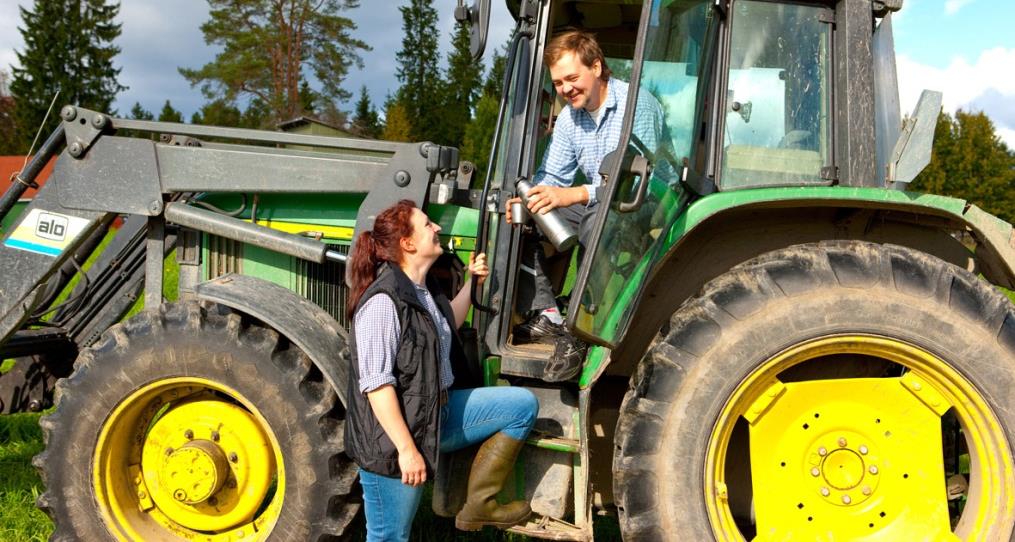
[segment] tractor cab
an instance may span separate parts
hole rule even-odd
[[[691,203],[719,192],[778,187],[852,186],[885,187],[891,149],[899,138],[898,129],[878,129],[869,117],[875,111],[888,127],[899,117],[894,63],[874,62],[876,56],[892,58],[890,13],[902,6],[891,3],[805,2],[784,3],[761,0],[654,0],[649,2],[560,0],[508,2],[518,25],[509,49],[501,114],[484,189],[491,204],[482,214],[479,244],[490,243],[492,263],[500,280],[489,281],[480,299],[491,303],[485,343],[501,356],[504,372],[536,376],[549,349],[514,342],[510,329],[522,318],[515,307],[521,243],[537,242],[503,220],[504,203],[515,194],[515,181],[532,178],[542,162],[557,116],[566,108],[556,95],[541,54],[552,36],[566,29],[580,29],[595,34],[614,77],[631,85],[619,144],[599,168],[605,186],[590,244],[573,253],[558,253],[543,241],[559,299],[567,301],[567,324],[574,334],[589,343],[614,348],[623,341],[644,288],[678,239],[669,234]],[[870,30],[878,16],[884,21],[872,37]],[[929,156],[929,139],[921,144]]]

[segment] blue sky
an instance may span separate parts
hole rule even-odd
[[[944,91],[944,107],[951,112],[958,108],[983,110],[993,119],[1002,138],[1015,149],[1015,31],[1011,28],[1015,15],[1015,2],[1008,0],[907,0],[894,22],[900,84],[900,99],[904,111],[911,111],[923,87]],[[123,50],[116,62],[122,67],[121,82],[131,88],[119,95],[114,107],[125,113],[135,101],[156,112],[167,98],[188,116],[205,101],[176,71],[178,66],[197,67],[213,58],[214,50],[205,45],[198,26],[207,19],[208,9],[206,0],[122,0],[121,18],[124,31],[118,42]],[[390,0],[361,0],[361,7],[346,13],[359,25],[357,36],[374,46],[372,51],[363,54],[364,69],[354,69],[344,85],[355,94],[364,83],[376,105],[383,101],[386,94],[396,88],[394,56],[400,45],[401,16],[397,8],[403,2]],[[0,69],[6,70],[17,61],[14,52],[23,46],[17,27],[21,23],[17,5],[30,5],[29,0],[0,0]],[[505,41],[511,26],[502,0],[493,0],[494,8],[488,52]],[[442,45],[446,49],[453,23],[452,13],[457,0],[434,0],[441,19]]]

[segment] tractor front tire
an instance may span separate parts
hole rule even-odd
[[[344,410],[333,389],[303,351],[261,323],[216,304],[187,302],[140,314],[109,329],[97,343],[80,354],[73,375],[57,384],[55,412],[41,419],[46,448],[34,461],[47,487],[36,503],[55,521],[54,540],[259,540],[326,541],[341,536],[359,511],[359,498],[354,496],[357,468],[343,453]]]
[[[1015,308],[997,289],[963,269],[909,248],[854,241],[832,241],[788,247],[746,262],[714,280],[673,314],[641,361],[622,405],[615,439],[614,486],[624,540],[1012,540],[1015,510],[1015,469],[1012,457],[1015,425]]]

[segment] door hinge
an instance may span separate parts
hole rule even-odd
[[[820,173],[820,178],[824,180],[829,180],[833,181],[838,180],[838,168],[835,166],[826,166],[821,168]]]

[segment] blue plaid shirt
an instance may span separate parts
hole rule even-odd
[[[557,118],[550,143],[545,151],[542,164],[534,176],[534,184],[568,187],[574,183],[577,171],[581,170],[587,181],[586,188],[589,194],[588,206],[597,202],[597,189],[601,183],[599,169],[603,158],[618,147],[628,96],[629,84],[611,77],[608,82],[607,95],[599,125],[585,108],[575,110],[569,104]],[[663,126],[663,113],[660,104],[649,93],[641,92],[638,99],[632,133],[649,149],[656,149]]]

